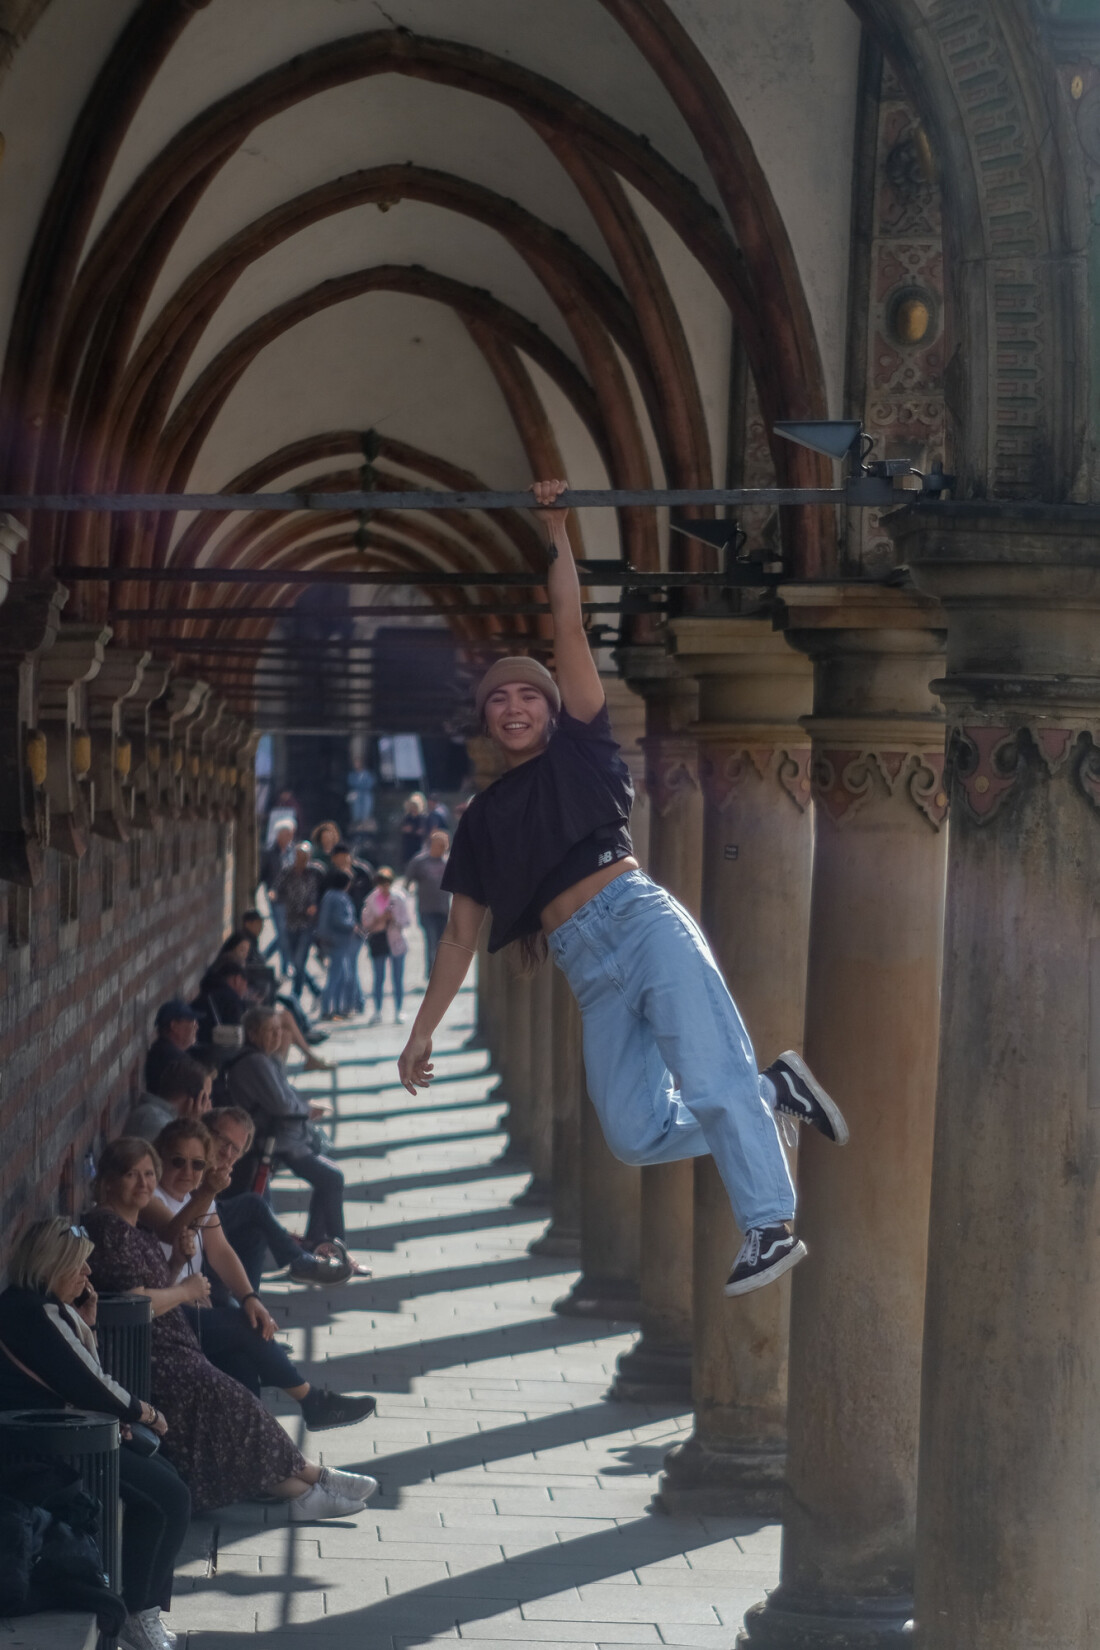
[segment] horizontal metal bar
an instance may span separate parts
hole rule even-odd
[[[353,606],[339,610],[339,617],[444,617],[448,618],[527,616],[548,614],[551,608],[547,602],[515,602],[439,608],[416,604]],[[295,610],[270,606],[190,609],[148,608],[120,608],[107,610],[107,620],[156,620],[164,623],[221,622],[237,620],[280,619],[290,616]],[[621,601],[581,602],[583,613],[619,613],[630,610]],[[664,610],[655,604],[645,611],[658,612]]]
[[[175,584],[248,584],[296,586],[347,585],[438,587],[545,586],[546,570],[431,572],[398,569],[386,571],[362,569],[309,571],[272,568],[85,567],[63,564],[54,568],[55,577],[67,583],[136,582]],[[636,570],[612,559],[578,560],[577,566],[586,585],[627,586],[639,589],[695,586],[738,587],[747,583],[744,573],[737,575],[714,572]],[[767,583],[767,575],[760,574],[759,583]]]
[[[242,494],[158,493],[0,494],[0,511],[98,512],[103,513],[219,512],[226,513],[245,511],[286,512],[304,511],[333,512],[395,510],[507,510],[536,508],[531,491],[513,492],[499,491],[453,492],[430,489],[414,491],[293,492]],[[843,504],[847,495],[844,488],[774,488],[718,489],[618,489],[570,490],[559,497],[558,508],[590,508],[791,505]]]

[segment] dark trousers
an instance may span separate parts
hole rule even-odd
[[[189,1525],[191,1506],[190,1492],[171,1464],[159,1454],[143,1458],[123,1444],[119,1451],[119,1492],[123,1507],[122,1564],[122,1594],[130,1614],[156,1607],[166,1611],[170,1608],[174,1568]]]
[[[266,1341],[251,1325],[243,1312],[237,1306],[218,1306],[202,1308],[186,1304],[182,1309],[195,1331],[204,1355],[218,1368],[238,1381],[258,1397],[263,1385],[285,1389],[303,1384],[304,1378],[277,1340]]]
[[[265,1199],[255,1193],[248,1192],[232,1197],[218,1200],[217,1209],[227,1241],[237,1254],[247,1274],[253,1291],[259,1289],[266,1253],[270,1252],[278,1266],[284,1267],[293,1263],[302,1253],[300,1245],[284,1228]],[[212,1278],[212,1287],[217,1288],[217,1282]]]
[[[308,971],[308,960],[313,941],[313,931],[309,929],[288,932],[288,941],[292,979],[292,995],[300,1001],[303,989],[307,984],[316,998],[320,998],[322,988],[314,982]]]
[[[425,937],[425,975],[426,979],[430,976],[440,940],[449,918],[443,913],[425,913],[420,916],[420,923]]]
[[[305,1241],[310,1246],[329,1239],[345,1237],[343,1206],[344,1175],[336,1165],[323,1156],[310,1154],[290,1157],[280,1155],[279,1160],[292,1174],[306,1181],[312,1189]]]

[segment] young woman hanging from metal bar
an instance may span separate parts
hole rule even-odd
[[[505,772],[470,804],[456,832],[443,884],[455,896],[429,984],[399,1063],[401,1081],[413,1093],[432,1082],[432,1035],[465,978],[487,910],[491,913],[490,952],[518,941],[530,957],[546,947],[565,974],[581,1008],[588,1089],[612,1152],[625,1163],[649,1165],[713,1153],[744,1240],[726,1283],[726,1294],[744,1294],[777,1279],[806,1255],[805,1245],[791,1231],[796,1198],[777,1130],[776,1113],[810,1124],[838,1145],[849,1136],[840,1110],[793,1051],[758,1073],[751,1041],[701,930],[687,912],[639,868],[627,829],[633,788],[610,728],[604,693],[583,626],[579,583],[562,508],[554,506],[566,483],[543,480],[532,489],[550,540],[547,588],[553,618],[556,678],[530,657],[498,659],[481,680],[475,698],[484,729],[503,756]]]

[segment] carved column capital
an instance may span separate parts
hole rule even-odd
[[[1100,509],[1095,506],[1002,506],[986,503],[917,504],[887,523],[920,586],[939,598],[949,622],[945,673],[931,685],[946,705],[948,728],[947,782],[967,821],[980,826],[1001,818],[1034,786],[1065,783],[1099,809],[1100,737]]]
[[[764,742],[750,734],[748,738],[729,737],[700,726],[700,778],[707,803],[722,813],[734,804],[748,785],[777,783],[800,811],[805,811],[811,802],[810,747],[796,729],[784,743]]]
[[[700,790],[699,751],[696,739],[687,734],[680,732],[648,735],[639,742],[644,754],[644,782],[650,803],[658,817],[665,817],[677,801]]]
[[[812,742],[811,782],[816,806],[834,826],[848,825],[870,801],[918,811],[934,830],[940,830],[948,811],[948,794],[944,782],[944,721],[928,682],[942,662],[944,618],[940,607],[929,599],[905,589],[862,583],[781,587],[782,621],[789,640],[813,660],[815,670],[814,713],[801,721]]]

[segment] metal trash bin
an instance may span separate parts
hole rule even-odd
[[[152,1301],[146,1296],[129,1294],[106,1294],[98,1297],[96,1332],[99,1354],[103,1368],[132,1395],[147,1403],[151,1402]]]
[[[0,1411],[0,1455],[6,1462],[63,1460],[79,1470],[83,1488],[99,1502],[97,1543],[112,1592],[121,1592],[121,1545],[119,1487],[119,1425],[114,1418],[96,1413],[58,1409]]]

